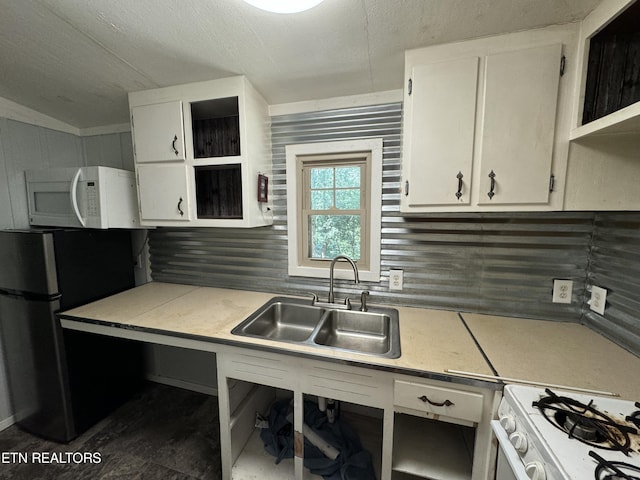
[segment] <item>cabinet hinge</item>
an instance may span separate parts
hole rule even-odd
[[[411,95],[412,93],[412,81],[411,77],[408,81],[408,95]]]
[[[131,120],[132,134],[135,127],[134,124],[134,118],[132,114],[131,116]],[[135,141],[133,141],[133,149],[134,159],[136,156],[136,148]],[[133,138],[133,135],[132,136]]]
[[[564,75],[566,66],[566,56],[564,55],[561,56],[560,69],[560,76],[562,77]]]
[[[555,176],[552,174],[550,177],[549,188],[549,192],[553,192],[554,191],[555,181]]]
[[[406,182],[405,180],[404,191],[404,195],[407,196],[408,196],[409,190],[409,184],[408,179]]]

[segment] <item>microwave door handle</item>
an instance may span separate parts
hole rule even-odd
[[[77,195],[77,188],[79,181],[81,173],[80,167],[74,176],[72,181],[71,190],[71,194],[72,206],[75,214],[82,227],[86,227],[86,222],[81,216],[78,204]]]

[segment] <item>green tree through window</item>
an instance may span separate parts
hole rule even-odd
[[[310,259],[328,259],[343,254],[357,260],[361,259],[363,197],[361,189],[362,179],[362,165],[350,165],[342,166],[330,165],[314,166],[309,168],[309,177],[308,202],[309,208],[308,223],[308,254]]]

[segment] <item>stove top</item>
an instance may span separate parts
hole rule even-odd
[[[579,400],[572,396],[559,395],[547,388],[544,397],[537,401],[532,402],[532,406],[537,408],[549,422],[567,435],[569,439],[575,439],[589,446],[610,450],[619,451],[627,455],[634,453],[631,444],[631,438],[638,433],[637,429],[628,419],[637,418],[637,411],[620,418],[612,418],[599,409],[594,399],[590,398],[588,402]]]
[[[547,472],[547,479],[572,480],[594,479],[599,480],[640,480],[640,404],[612,397],[603,397],[571,392],[508,384],[505,388],[503,401],[500,406],[499,415],[503,425],[513,424],[510,435],[519,435],[527,439],[528,445],[519,452],[525,463],[534,460],[541,461]]]

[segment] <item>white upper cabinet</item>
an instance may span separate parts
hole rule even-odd
[[[136,163],[185,161],[184,130],[182,111],[182,103],[178,101],[164,103],[139,106],[131,109]]]
[[[412,67],[410,93],[411,101],[407,104],[406,115],[410,120],[412,127],[405,132],[405,156],[412,160],[406,164],[405,178],[412,178],[411,189],[407,183],[407,205],[412,208],[434,205],[468,205],[470,201],[470,187],[472,167],[479,58],[471,57]]]
[[[156,221],[165,221],[170,220],[178,222],[185,222],[191,219],[188,182],[187,182],[186,165],[174,165],[165,164],[161,165],[141,165],[137,167],[138,191],[140,209],[142,216],[140,221],[152,224]]]
[[[404,106],[401,212],[405,213],[467,211],[561,210],[567,161],[569,117],[566,113],[570,98],[573,70],[567,69],[562,76],[563,55],[573,55],[577,34],[577,25],[542,29],[408,51],[405,56],[406,91]]]
[[[132,125],[141,222],[143,226],[255,227],[272,224],[273,220],[267,190],[271,167],[270,123],[267,103],[243,76],[130,93],[129,100],[132,116]]]
[[[546,46],[537,47],[486,56],[484,99],[480,154],[478,159],[481,182],[478,193],[478,204],[494,205],[499,204],[548,204],[550,184],[562,45],[558,43]]]

